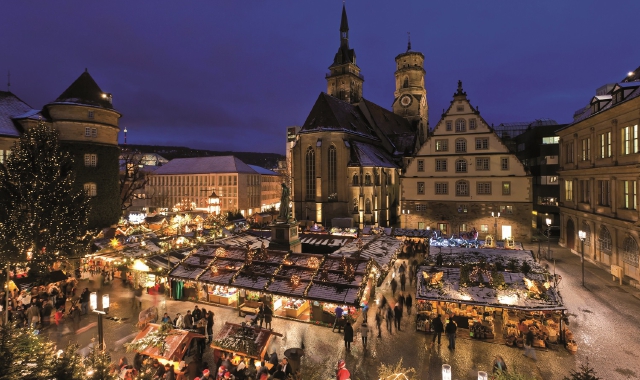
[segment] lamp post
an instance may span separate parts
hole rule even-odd
[[[110,304],[109,299],[109,295],[105,293],[102,297],[102,306],[103,310],[97,310],[98,306],[97,304],[98,298],[96,291],[90,294],[90,306],[93,312],[98,313],[98,349],[104,351],[105,349],[104,337],[103,322],[103,315],[108,313]]]
[[[451,366],[447,364],[443,364],[442,367],[442,380],[451,380],[452,376],[451,371]]]
[[[551,257],[550,244],[550,227],[552,222],[551,218],[546,218],[547,231],[548,245],[547,255],[547,259],[550,259]]]
[[[579,237],[581,241],[581,252],[582,272],[582,284],[583,288],[585,286],[584,279],[584,241],[586,238],[586,232],[582,230],[579,230]]]
[[[498,238],[497,233],[497,221],[500,216],[500,212],[497,213],[497,216],[492,210],[491,214],[494,219],[494,232],[495,236],[494,239],[496,239]]]

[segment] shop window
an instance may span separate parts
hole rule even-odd
[[[466,204],[459,204],[457,209],[458,213],[468,213],[468,208]]]

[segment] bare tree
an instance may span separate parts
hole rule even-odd
[[[121,209],[124,211],[131,207],[135,196],[141,193],[141,190],[144,190],[148,182],[148,173],[144,168],[143,160],[142,159],[143,155],[138,152],[122,150],[120,157],[120,169],[119,184],[121,200]]]

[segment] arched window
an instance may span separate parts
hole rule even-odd
[[[357,198],[354,198],[352,207],[353,209],[353,213],[358,213],[359,209],[359,203]]]
[[[370,199],[367,198],[365,202],[365,213],[367,214],[371,214],[371,203]]]
[[[329,197],[337,197],[337,151],[334,145],[330,145],[328,152],[328,187]]]
[[[457,153],[463,153],[467,151],[467,147],[466,140],[461,138],[462,139],[456,139],[455,144],[455,148]]]
[[[628,235],[623,242],[623,256],[622,258],[624,262],[630,265],[637,267],[639,266],[639,250],[638,245],[634,238]]]
[[[468,181],[462,180],[456,182],[456,196],[468,196],[469,194],[469,185]]]
[[[311,200],[315,199],[316,192],[315,177],[315,151],[311,146],[307,150],[305,159],[306,171],[306,199]]]
[[[403,84],[403,88],[408,88],[409,86],[409,82],[407,77],[405,77],[404,80]]]
[[[611,236],[608,230],[605,226],[601,226],[599,233],[598,239],[599,249],[602,252],[609,254],[611,254],[612,241]]]
[[[467,164],[466,160],[462,159],[458,159],[455,164],[456,172],[457,173],[466,173],[467,171]]]
[[[587,223],[583,221],[582,224],[582,232],[583,230],[586,234],[586,237],[584,241],[584,245],[586,246],[590,246],[591,234],[590,228],[588,224]]]
[[[465,119],[457,119],[455,123],[456,131],[457,132],[466,132],[466,123]]]
[[[353,185],[355,186],[359,185],[359,181],[358,174],[354,174],[353,177]]]
[[[367,185],[367,186],[372,184],[371,181],[371,175],[368,173],[366,173],[365,176],[365,185]]]

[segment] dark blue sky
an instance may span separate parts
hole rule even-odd
[[[6,89],[6,70],[11,70],[11,91],[35,108],[54,99],[87,68],[104,91],[113,93],[114,105],[122,114],[121,127],[128,127],[128,143],[179,145],[206,149],[284,153],[285,127],[303,123],[320,91],[326,91],[325,74],[339,46],[339,28],[342,0],[304,1],[88,1],[12,1],[2,5],[0,16],[0,88]],[[527,121],[539,118],[554,118],[560,123],[570,122],[573,112],[587,103],[599,85],[618,81],[640,65],[637,18],[640,13],[640,1],[551,0],[547,1],[499,1],[349,0],[346,5],[349,19],[351,47],[355,49],[359,65],[365,78],[364,97],[390,109],[394,88],[394,56],[406,50],[407,32],[411,32],[413,49],[424,53],[431,126],[435,125],[461,79],[469,97],[488,123]]]

